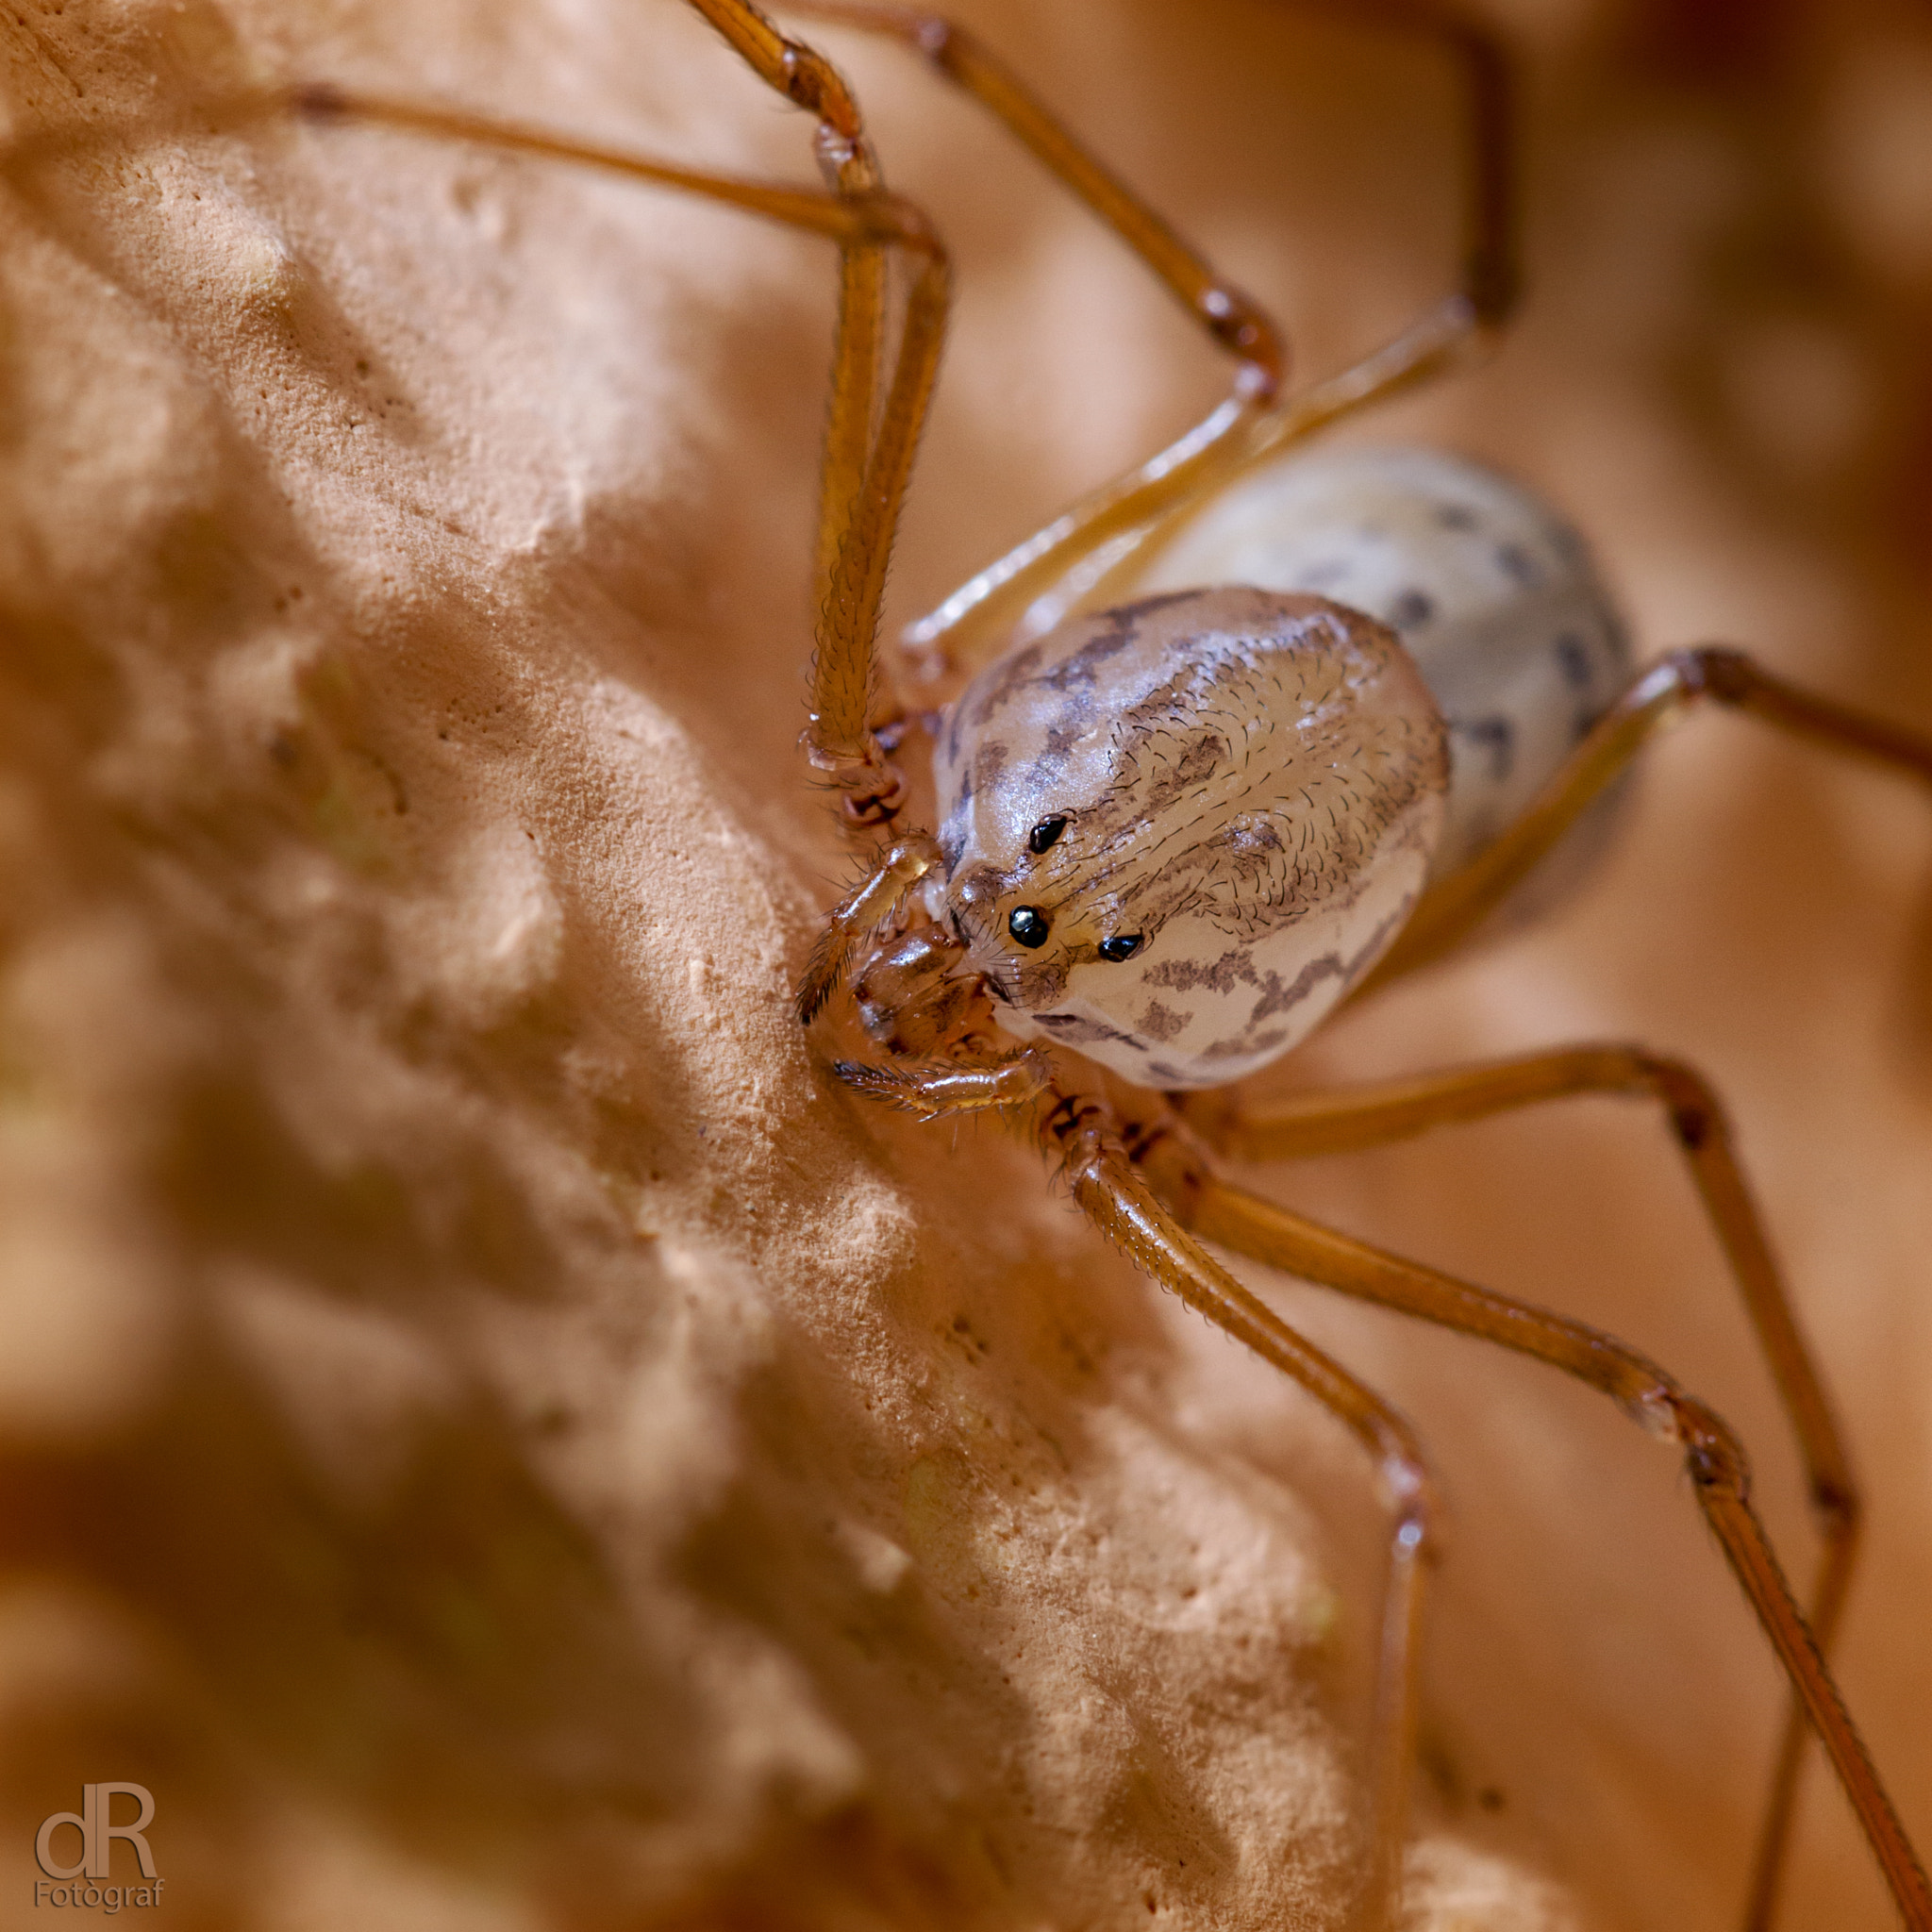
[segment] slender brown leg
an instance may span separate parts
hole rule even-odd
[[[1173,1136],[1149,1144],[1148,1179],[1191,1231],[1208,1241],[1307,1280],[1491,1341],[1555,1366],[1607,1394],[1635,1421],[1683,1449],[1700,1505],[1824,1746],[1876,1857],[1906,1924],[1915,1932],[1932,1932],[1932,1891],[1748,1500],[1748,1468],[1743,1450],[1726,1424],[1636,1351],[1581,1324],[1501,1296],[1361,1242],[1225,1184]]]
[[[1860,1504],[1838,1425],[1736,1157],[1721,1104],[1707,1083],[1690,1067],[1624,1045],[1587,1045],[1415,1077],[1302,1094],[1252,1114],[1241,1109],[1214,1116],[1198,1105],[1186,1111],[1221,1152],[1244,1160],[1292,1158],[1352,1151],[1554,1100],[1587,1094],[1648,1096],[1661,1103],[1729,1263],[1800,1447],[1812,1506],[1824,1545],[1810,1606],[1810,1626],[1822,1653],[1828,1654],[1851,1580],[1859,1529]],[[1746,1932],[1760,1932],[1771,1924],[1807,1732],[1803,1706],[1794,1698],[1775,1761],[1751,1886]]]
[[[748,0],[690,0],[768,85],[818,116],[817,148],[827,193],[734,180],[555,137],[540,129],[330,88],[306,88],[273,99],[317,116],[351,118],[594,166],[706,195],[835,239],[841,250],[841,300],[823,469],[818,564],[820,608],[805,746],[811,762],[844,797],[845,822],[853,827],[888,825],[904,804],[905,784],[871,728],[876,690],[875,641],[887,567],[943,341],[949,289],[949,264],[938,235],[915,205],[885,192],[854,99],[835,70],[811,49],[782,35]],[[884,358],[886,258],[894,252],[909,260],[912,272],[896,351],[882,400],[874,404]]]
[[[1307,1390],[1346,1426],[1373,1458],[1394,1518],[1377,1664],[1373,1766],[1374,1857],[1356,1923],[1367,1932],[1382,1932],[1398,1907],[1415,1736],[1425,1563],[1431,1557],[1434,1485],[1417,1438],[1400,1414],[1286,1324],[1202,1249],[1153,1191],[1114,1136],[1102,1105],[1085,1096],[1058,1094],[1041,1128],[1045,1143],[1060,1153],[1075,1199],[1096,1225],[1154,1279]]]
[[[881,1063],[842,1060],[834,1062],[832,1071],[842,1081],[867,1096],[928,1121],[978,1112],[1011,1112],[1030,1105],[1045,1091],[1055,1074],[1051,1056],[1038,1049],[1021,1048],[976,1063],[941,1059],[893,1059]]]
[[[898,39],[996,116],[1062,184],[1078,197],[1138,255],[1212,339],[1253,371],[1255,387],[1271,397],[1285,376],[1286,347],[1273,320],[1223,276],[1065,126],[982,42],[953,22],[917,8],[856,0],[784,0],[784,11]]]
[[[1523,816],[1468,866],[1427,889],[1396,942],[1357,991],[1356,997],[1448,952],[1501,903],[1657,731],[1707,701],[1754,715],[1824,747],[1872,760],[1932,784],[1932,738],[1805,691],[1765,671],[1735,648],[1705,645],[1674,653],[1643,672],[1590,732]]]
[[[1203,486],[1235,457],[1277,393],[1285,373],[1286,348],[1277,326],[1257,305],[1224,278],[1089,149],[975,37],[938,14],[864,0],[796,0],[787,10],[900,40],[991,112],[1065,185],[1131,248],[1218,344],[1237,357],[1239,365],[1232,397],[1185,436],[1101,494],[1141,505],[1171,501],[1175,491]],[[1064,517],[975,580],[981,593],[971,599],[970,638],[990,639],[1024,607],[1037,574],[1052,575],[1085,552],[1076,547],[1057,564],[1061,538],[1074,536]],[[906,634],[914,672],[939,677],[970,656],[969,632],[943,616],[974,588],[970,586]],[[1003,591],[988,581],[1008,565],[1018,574]],[[1036,569],[1014,562],[1024,556]]]
[[[904,806],[905,784],[870,726],[877,693],[876,630],[891,553],[942,346],[949,295],[949,264],[936,234],[923,217],[893,236],[914,261],[898,354],[874,426],[874,410],[883,322],[886,236],[860,231],[842,238],[839,330],[823,469],[819,564],[823,599],[812,672],[811,708],[804,742],[811,761],[844,795],[850,825],[887,825]],[[769,86],[819,117],[817,150],[826,178],[841,200],[863,207],[879,200],[882,182],[855,99],[837,71],[812,49],[783,35],[749,0],[690,0]]]
[[[1348,9],[1345,17],[1427,34],[1441,41],[1462,73],[1469,107],[1469,171],[1463,270],[1458,290],[1388,344],[1345,372],[1282,404],[1275,400],[1286,358],[1279,332],[1267,316],[1224,279],[1095,156],[974,37],[938,14],[864,0],[798,0],[791,10],[902,40],[994,114],[1143,260],[1219,343],[1242,358],[1234,393],[1219,409],[1158,456],[1086,498],[961,587],[905,635],[910,668],[926,678],[939,679],[993,654],[1014,634],[1037,635],[1108,580],[1140,567],[1140,550],[1245,468],[1341,417],[1419,383],[1455,363],[1474,341],[1498,331],[1515,307],[1518,286],[1509,65],[1495,36],[1476,25],[1403,4]]]
[[[802,1023],[808,1025],[842,981],[858,941],[892,915],[914,887],[942,862],[937,842],[923,831],[900,840],[880,855],[874,867],[830,913],[812,952],[794,1001]]]

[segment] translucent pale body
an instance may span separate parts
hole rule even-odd
[[[947,910],[996,994],[1007,1030],[1073,1046],[1132,1081],[1168,1089],[1239,1079],[1303,1039],[1387,948],[1422,887],[1441,824],[1447,758],[1442,722],[1427,688],[1390,630],[1319,597],[1234,588],[1171,594],[1072,622],[988,668],[951,709],[937,758]],[[1014,913],[1031,914],[1037,945],[1014,938]],[[1127,959],[1107,958],[1104,941],[1139,941]]]
[[[1149,591],[1205,584],[1249,584],[1271,590],[1312,591],[1368,613],[1394,628],[1434,692],[1449,724],[1451,774],[1448,814],[1435,863],[1438,875],[1456,870],[1514,820],[1628,681],[1629,655],[1623,626],[1577,534],[1527,491],[1466,458],[1424,448],[1357,447],[1302,456],[1248,477],[1195,518],[1146,573]]]

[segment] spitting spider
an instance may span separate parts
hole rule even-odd
[[[1624,1046],[1581,1046],[1246,1109],[1223,1090],[1291,1051],[1343,1004],[1453,950],[1507,899],[1666,723],[1702,707],[1729,707],[1831,749],[1932,779],[1932,743],[1781,681],[1728,647],[1682,650],[1630,676],[1621,629],[1573,533],[1535,499],[1474,466],[1433,454],[1293,458],[1314,432],[1447,372],[1503,329],[1517,304],[1507,71],[1496,46],[1473,30],[1445,33],[1470,101],[1468,251],[1462,285],[1408,329],[1340,375],[1294,391],[1276,326],[1095,159],[979,43],[938,19],[877,7],[801,4],[794,13],[903,40],[999,118],[1130,246],[1237,365],[1232,395],[1190,434],[981,573],[912,630],[896,666],[875,658],[880,597],[945,331],[949,263],[920,209],[886,189],[853,96],[831,67],[742,0],[692,0],[762,81],[816,116],[824,192],[727,179],[446,110],[316,86],[291,101],[314,120],[370,122],[590,165],[722,202],[836,243],[841,302],[817,557],[822,608],[805,750],[866,857],[865,877],[831,913],[797,995],[804,1024],[854,1016],[871,1044],[827,1057],[853,1091],[929,1121],[991,1113],[1035,1137],[1089,1218],[1147,1273],[1300,1385],[1353,1432],[1372,1460],[1391,1520],[1374,1733],[1374,1846],[1357,1908],[1365,1926],[1396,1918],[1417,1727],[1417,1663],[1436,1510],[1424,1448],[1398,1412],[1293,1329],[1215,1258],[1216,1248],[1495,1342],[1570,1373],[1682,1453],[1695,1496],[1793,1688],[1749,1895],[1752,1924],[1771,1919],[1808,1724],[1823,1742],[1907,1924],[1932,1932],[1932,1894],[1823,1659],[1850,1584],[1858,1509],[1843,1447],[1707,1084],[1683,1064]],[[1357,1241],[1229,1184],[1215,1162],[1341,1152],[1587,1092],[1639,1094],[1659,1105],[1703,1198],[1799,1439],[1825,1548],[1807,1615],[1785,1583],[1750,1500],[1743,1451],[1724,1421],[1654,1364],[1606,1335]],[[929,744],[932,830],[920,823]]]

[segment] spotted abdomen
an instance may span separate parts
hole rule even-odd
[[[1189,525],[1145,574],[1147,589],[1230,583],[1318,593],[1373,615],[1395,630],[1435,694],[1450,727],[1451,778],[1448,812],[1436,860],[1438,876],[1457,870],[1517,818],[1629,679],[1629,656],[1623,626],[1579,535],[1530,492],[1482,466],[1438,450],[1368,446],[1324,451],[1275,464],[1241,482]]]
[[[1238,1079],[1302,1039],[1381,955],[1421,890],[1440,827],[1447,772],[1444,726],[1430,692],[1394,636],[1378,622],[1318,597],[1224,588],[1159,596],[1070,623],[991,666],[951,708],[937,759],[947,912],[995,994],[1008,1030],[1074,1046],[1136,1082],[1171,1089]]]

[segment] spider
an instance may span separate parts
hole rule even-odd
[[[1842,1451],[1707,1088],[1687,1068],[1624,1048],[1580,1048],[1248,1112],[1220,1097],[1225,1082],[1292,1050],[1336,1006],[1452,949],[1515,887],[1665,721],[1703,703],[1731,706],[1834,748],[1932,775],[1932,745],[1771,677],[1731,650],[1680,652],[1619,689],[1620,635],[1566,530],[1523,494],[1444,458],[1257,469],[1324,425],[1445,371],[1505,325],[1515,304],[1506,71],[1489,41],[1452,35],[1474,106],[1469,262],[1462,287],[1408,331],[1338,379],[1292,395],[1275,327],[1085,152],[982,47],[938,19],[867,6],[801,6],[793,11],[905,39],[1006,122],[1143,258],[1238,365],[1233,396],[1187,438],[990,568],[914,629],[890,697],[874,657],[880,593],[940,355],[948,286],[944,247],[918,208],[885,191],[854,99],[830,67],[741,0],[693,0],[762,80],[817,116],[826,193],[721,180],[443,111],[314,88],[294,100],[310,116],[380,121],[605,166],[724,201],[837,242],[841,303],[818,556],[824,596],[806,750],[869,859],[865,877],[831,915],[798,994],[800,1021],[818,1025],[848,985],[870,1048],[832,1061],[852,1090],[926,1119],[1002,1115],[1039,1139],[1092,1222],[1156,1278],[1303,1386],[1356,1433],[1380,1474],[1392,1521],[1374,1737],[1375,1856],[1358,1907],[1365,1924],[1394,1914],[1416,1724],[1416,1660],[1435,1517],[1426,1457],[1403,1418],[1242,1288],[1204,1241],[1513,1347],[1580,1376],[1684,1454],[1698,1500],[1793,1682],[1794,1713],[1775,1765],[1751,1911],[1770,1916],[1807,1719],[1823,1739],[1907,1924],[1932,1927],[1932,1896],[1819,1655],[1848,1587],[1857,1507]],[[1661,1102],[1717,1225],[1802,1442],[1828,1551],[1806,1624],[1750,1507],[1741,1452],[1724,1423],[1652,1364],[1606,1337],[1353,1241],[1229,1186],[1214,1159],[1341,1150],[1581,1091],[1645,1092]],[[1433,658],[1424,633],[1464,641],[1497,614],[1523,658]],[[919,824],[920,759],[930,741],[937,829]],[[893,341],[887,281],[896,260],[908,281]],[[1217,544],[1241,558],[1208,591]]]
[[[1217,1260],[1209,1244],[1524,1352],[1584,1380],[1683,1455],[1698,1502],[1791,1680],[1794,1707],[1774,1765],[1748,1923],[1771,1919],[1807,1721],[1823,1740],[1907,1924],[1932,1927],[1932,1892],[1823,1662],[1849,1579],[1857,1508],[1841,1444],[1707,1086],[1688,1067],[1628,1048],[1579,1047],[1366,1089],[1305,1094],[1267,1113],[1194,1103],[1299,1044],[1337,1003],[1454,948],[1517,886],[1661,724],[1702,703],[1734,707],[1835,749],[1932,778],[1932,743],[1776,680],[1735,649],[1681,650],[1627,679],[1619,631],[1571,535],[1532,501],[1449,460],[1420,456],[1260,466],[1316,429],[1440,372],[1507,322],[1516,300],[1506,64],[1490,40],[1450,29],[1468,83],[1474,141],[1462,286],[1407,331],[1338,377],[1284,400],[1284,345],[1271,320],[1131,195],[984,48],[935,15],[829,3],[800,11],[900,37],[996,115],[1142,258],[1237,363],[1233,395],[1193,432],[986,569],[908,633],[902,690],[971,676],[930,725],[938,832],[906,824],[908,705],[877,705],[872,653],[882,577],[940,346],[944,258],[915,216],[846,242],[820,555],[824,591],[806,748],[854,827],[884,833],[885,848],[828,920],[797,996],[808,1026],[848,979],[874,1053],[835,1062],[853,1089],[929,1121],[986,1111],[1021,1121],[1055,1157],[1078,1206],[1147,1273],[1305,1388],[1352,1429],[1376,1468],[1391,1521],[1375,1723],[1375,1856],[1357,1910],[1373,1925],[1395,1911],[1416,1720],[1414,1677],[1435,1501],[1424,1449],[1396,1411],[1274,1314]],[[1743,1449],[1724,1421],[1652,1362],[1606,1335],[1346,1237],[1230,1185],[1213,1158],[1333,1152],[1588,1091],[1648,1092],[1662,1104],[1721,1238],[1803,1449],[1826,1549],[1807,1624],[1752,1507]],[[832,74],[747,9],[704,0],[700,8],[766,78],[816,110],[835,192],[863,202],[877,192],[856,108]],[[880,273],[890,244],[913,264],[902,334],[874,421]]]
[[[1680,650],[1630,677],[1620,629],[1573,534],[1533,498],[1470,466],[1428,454],[1274,462],[1318,430],[1451,369],[1503,330],[1517,303],[1507,63],[1483,33],[1438,26],[1466,80],[1472,137],[1462,284],[1406,331],[1333,379],[1290,392],[1285,342],[1274,324],[1081,145],[987,48],[938,15],[827,0],[791,12],[901,40],[999,119],[1136,253],[1236,364],[1231,395],[1188,435],[991,565],[909,630],[890,680],[874,648],[882,590],[944,338],[950,264],[922,210],[886,189],[855,97],[829,63],[742,0],[691,0],[763,81],[815,116],[824,193],[708,176],[439,109],[315,88],[296,101],[310,115],[375,121],[604,166],[729,203],[838,243],[841,300],[817,547],[822,607],[804,751],[867,858],[863,878],[830,913],[797,995],[808,1026],[847,988],[870,1047],[832,1060],[853,1091],[928,1121],[995,1114],[1038,1138],[1091,1223],[1160,1283],[1307,1390],[1353,1431],[1376,1472],[1391,1523],[1374,1731],[1374,1845],[1357,1916],[1377,1926],[1395,1914],[1416,1731],[1417,1663],[1437,1503],[1424,1449],[1398,1412],[1272,1311],[1215,1257],[1216,1247],[1516,1349],[1581,1378],[1684,1456],[1696,1498],[1792,1684],[1792,1709],[1775,1762],[1750,1894],[1749,1924],[1771,1921],[1807,1724],[1822,1740],[1907,1924],[1932,1929],[1932,1893],[1823,1661],[1850,1579],[1857,1506],[1842,1446],[1708,1087],[1689,1067],[1627,1047],[1582,1046],[1245,1110],[1223,1090],[1299,1044],[1335,1007],[1454,949],[1516,888],[1666,722],[1702,705],[1728,706],[1836,750],[1932,779],[1932,743],[1777,680],[1731,648]],[[1744,1451],[1724,1421],[1658,1367],[1607,1336],[1342,1235],[1230,1185],[1215,1159],[1333,1153],[1589,1091],[1646,1093],[1660,1104],[1704,1197],[1799,1440],[1826,1550],[1807,1619],[1751,1507]],[[929,757],[937,829],[917,823],[920,759]]]

